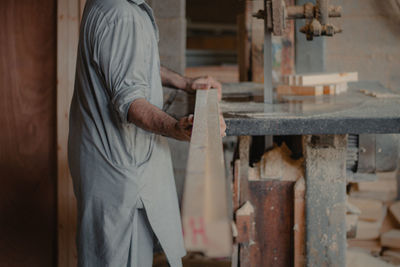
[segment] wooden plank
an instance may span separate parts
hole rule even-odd
[[[239,207],[240,188],[239,186],[240,184],[240,160],[238,159],[234,161],[234,171],[232,191],[232,201],[233,211],[236,211]]]
[[[58,172],[57,176],[58,204],[58,258],[57,262],[59,267],[71,267],[77,265],[77,254],[75,242],[76,222],[76,202],[74,197],[73,188],[68,166],[67,153],[67,146],[69,123],[69,109],[74,87],[75,72],[76,54],[79,35],[79,23],[85,1],[83,0],[58,0],[57,39],[57,126],[57,168]]]
[[[347,238],[354,238],[356,237],[358,220],[359,219],[357,214],[346,214],[346,234]]]
[[[239,171],[240,169],[239,176],[239,205],[241,205],[245,203],[245,202],[249,200],[249,188],[248,190],[249,184],[248,178],[249,176],[249,158],[251,138],[250,136],[240,136],[239,139],[239,148],[240,166]]]
[[[56,236],[56,149],[55,144],[56,140],[55,125],[56,93],[54,89],[56,85],[56,2],[51,0],[22,1],[8,0],[1,0],[0,5],[0,58],[0,163],[1,176],[0,195],[0,267],[28,266],[53,267],[56,256],[55,240]]]
[[[351,191],[350,194],[350,196],[360,198],[366,198],[378,200],[383,202],[387,202],[392,201],[396,199],[397,195],[395,192],[384,192],[364,191]]]
[[[369,191],[372,192],[380,192],[389,194],[392,193],[392,194],[397,192],[397,183],[396,179],[379,179],[375,181],[361,182],[357,183],[357,185],[358,191],[363,192]]]
[[[336,86],[331,84],[332,85],[324,85],[323,88],[323,94],[326,95],[335,95],[335,90]]]
[[[381,212],[381,218],[380,220],[371,222],[372,221],[367,221],[359,220],[357,226],[357,230],[356,239],[359,240],[371,240],[378,239],[380,235],[380,230],[387,213],[387,208],[385,207]]]
[[[322,95],[324,94],[324,90],[323,86],[295,86],[279,85],[276,89],[276,93],[279,95],[288,95],[309,96],[317,96]]]
[[[263,53],[264,47],[264,20],[251,17],[251,75],[252,73],[251,79],[253,82],[260,83],[264,83],[264,51]],[[252,13],[256,13],[260,10],[264,9],[264,1],[253,1],[252,6]]]
[[[380,230],[380,234],[382,234],[396,228],[400,228],[400,224],[399,224],[391,213],[392,212],[388,212],[383,222]]]
[[[394,229],[382,234],[381,238],[381,242],[382,246],[388,247],[391,248],[395,248],[400,249],[400,230],[398,229]]]
[[[342,73],[316,73],[310,74],[292,75],[288,77],[291,79],[293,85],[302,86],[322,85],[331,84],[339,84],[358,81],[358,72],[344,72]]]
[[[362,220],[369,221],[377,221],[381,219],[382,215],[383,203],[380,201],[369,199],[358,198],[348,197],[348,202],[354,205],[360,209],[361,213],[358,217]]]
[[[335,94],[339,94],[347,92],[348,88],[348,86],[347,82],[341,82],[343,83],[339,83],[335,85]]]
[[[243,10],[243,13],[238,15],[237,20],[238,26],[237,24],[238,30],[238,53],[239,73],[239,77],[240,81],[251,81],[250,71],[251,73],[250,57],[251,59],[251,33],[252,11],[252,1],[242,1],[241,4],[241,10]]]
[[[305,182],[304,178],[300,178],[295,184],[294,191],[294,248],[294,267],[301,267],[305,266],[306,261],[305,256],[305,208]]]
[[[394,265],[399,266],[400,264],[400,253],[399,251],[391,250],[385,250],[383,253],[383,259],[387,260],[390,263]]]
[[[236,238],[236,242],[241,243],[247,243],[247,244],[251,243],[254,238],[254,208],[248,200],[244,205],[237,210],[235,214],[236,216],[236,225],[238,233],[237,237]]]
[[[398,201],[394,203],[390,206],[390,211],[394,218],[396,219],[397,223],[399,223],[400,225],[400,201]]]
[[[184,238],[186,249],[190,251],[200,251],[211,257],[224,257],[231,256],[232,248],[232,240],[231,223],[228,212],[228,204],[224,163],[222,147],[222,139],[220,135],[219,116],[219,112],[217,92],[214,88],[210,90],[201,90],[197,91],[193,131],[190,145],[185,186],[183,198],[182,217],[184,232]]]
[[[294,72],[295,64],[295,45],[294,41],[295,37],[295,21],[293,20],[288,20],[286,21],[287,27],[283,34],[281,42],[282,48],[280,67],[280,75],[288,75],[293,73]],[[288,6],[295,5],[295,0],[285,0],[286,6]]]
[[[370,266],[379,267],[393,267],[393,265],[389,264],[377,257],[375,257],[368,253],[367,252],[354,249],[349,249],[347,252],[346,266],[357,267],[365,267]]]
[[[351,248],[360,248],[369,252],[376,253],[380,253],[382,249],[380,242],[377,238],[376,240],[348,240],[348,246]]]

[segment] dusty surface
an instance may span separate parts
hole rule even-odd
[[[386,133],[400,133],[400,98],[380,98],[368,96],[358,90],[363,89],[380,94],[391,93],[377,82],[359,82],[350,83],[348,93],[334,96],[306,97],[286,97],[271,105],[265,104],[259,99],[260,91],[254,88],[237,94],[236,89],[224,96],[221,106],[227,125],[227,135],[264,135],[268,134],[281,135],[296,134],[300,135],[309,134]]]

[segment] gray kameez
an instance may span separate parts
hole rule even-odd
[[[134,219],[138,205],[143,205],[152,229],[160,242],[172,266],[180,265],[180,259],[185,253],[183,242],[180,217],[169,149],[165,138],[143,130],[128,122],[127,117],[129,106],[135,99],[143,98],[161,109],[163,100],[158,49],[158,32],[151,8],[142,0],[88,0],[85,9],[81,25],[77,62],[75,89],[70,111],[69,162],[78,204],[78,235],[79,265],[96,267],[105,266],[134,266],[129,263],[133,252],[131,246],[135,232]]]

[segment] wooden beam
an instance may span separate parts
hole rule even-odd
[[[394,229],[384,233],[381,237],[381,244],[386,247],[400,249],[400,230],[396,229]]]
[[[238,27],[238,55],[239,71],[240,81],[250,81],[251,79],[250,74],[251,76],[251,65],[250,61],[251,53],[251,28],[252,14],[253,10],[251,1],[243,1],[241,7],[243,13],[238,15],[237,19]]]
[[[258,83],[264,83],[264,24],[264,20],[253,17],[251,17],[251,81]],[[253,1],[252,6],[252,13],[256,13],[260,10],[264,9],[264,1]]]
[[[187,251],[200,251],[211,257],[230,257],[232,250],[232,242],[231,221],[228,211],[228,199],[225,172],[223,153],[222,140],[220,133],[218,100],[215,88],[210,90],[201,90],[197,91],[193,131],[190,145],[186,177],[182,208],[182,219],[184,231],[184,240]]]
[[[394,203],[390,206],[390,211],[396,220],[398,224],[399,223],[400,225],[400,201],[398,201]]]
[[[283,95],[288,95],[307,96],[317,96],[322,95],[324,94],[324,90],[323,86],[296,86],[280,85],[276,88],[276,92],[278,96]]]
[[[304,178],[300,178],[295,184],[294,189],[294,267],[300,267],[305,266],[306,261],[305,256],[305,244],[306,240],[305,225],[305,182]]]
[[[374,221],[379,221],[382,217],[383,203],[380,201],[371,199],[367,199],[359,198],[349,197],[347,201],[354,205],[360,209],[361,213],[358,217],[362,220],[375,222]]]
[[[67,153],[67,145],[69,125],[69,109],[74,87],[75,71],[76,54],[79,35],[79,24],[82,8],[86,0],[58,0],[57,35],[57,122],[57,161],[58,219],[58,257],[57,261],[59,267],[72,267],[77,265],[77,256],[75,243],[76,221],[76,204],[70,175],[68,166]]]
[[[344,72],[342,73],[318,73],[308,74],[288,75],[282,78],[283,82],[289,85],[304,86],[324,85],[333,84],[343,84],[349,82],[353,82],[358,81],[358,72]]]

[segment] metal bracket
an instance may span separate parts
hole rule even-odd
[[[343,31],[329,22],[329,17],[341,17],[342,10],[341,6],[329,6],[329,0],[317,0],[316,6],[309,2],[301,6],[287,6],[283,0],[265,0],[265,10],[259,10],[256,14],[252,15],[257,18],[266,20],[266,28],[276,36],[281,36],[286,28],[286,19],[306,19],[307,21],[306,25],[299,30],[306,35],[308,40],[313,40],[314,37],[319,36],[332,36]]]

